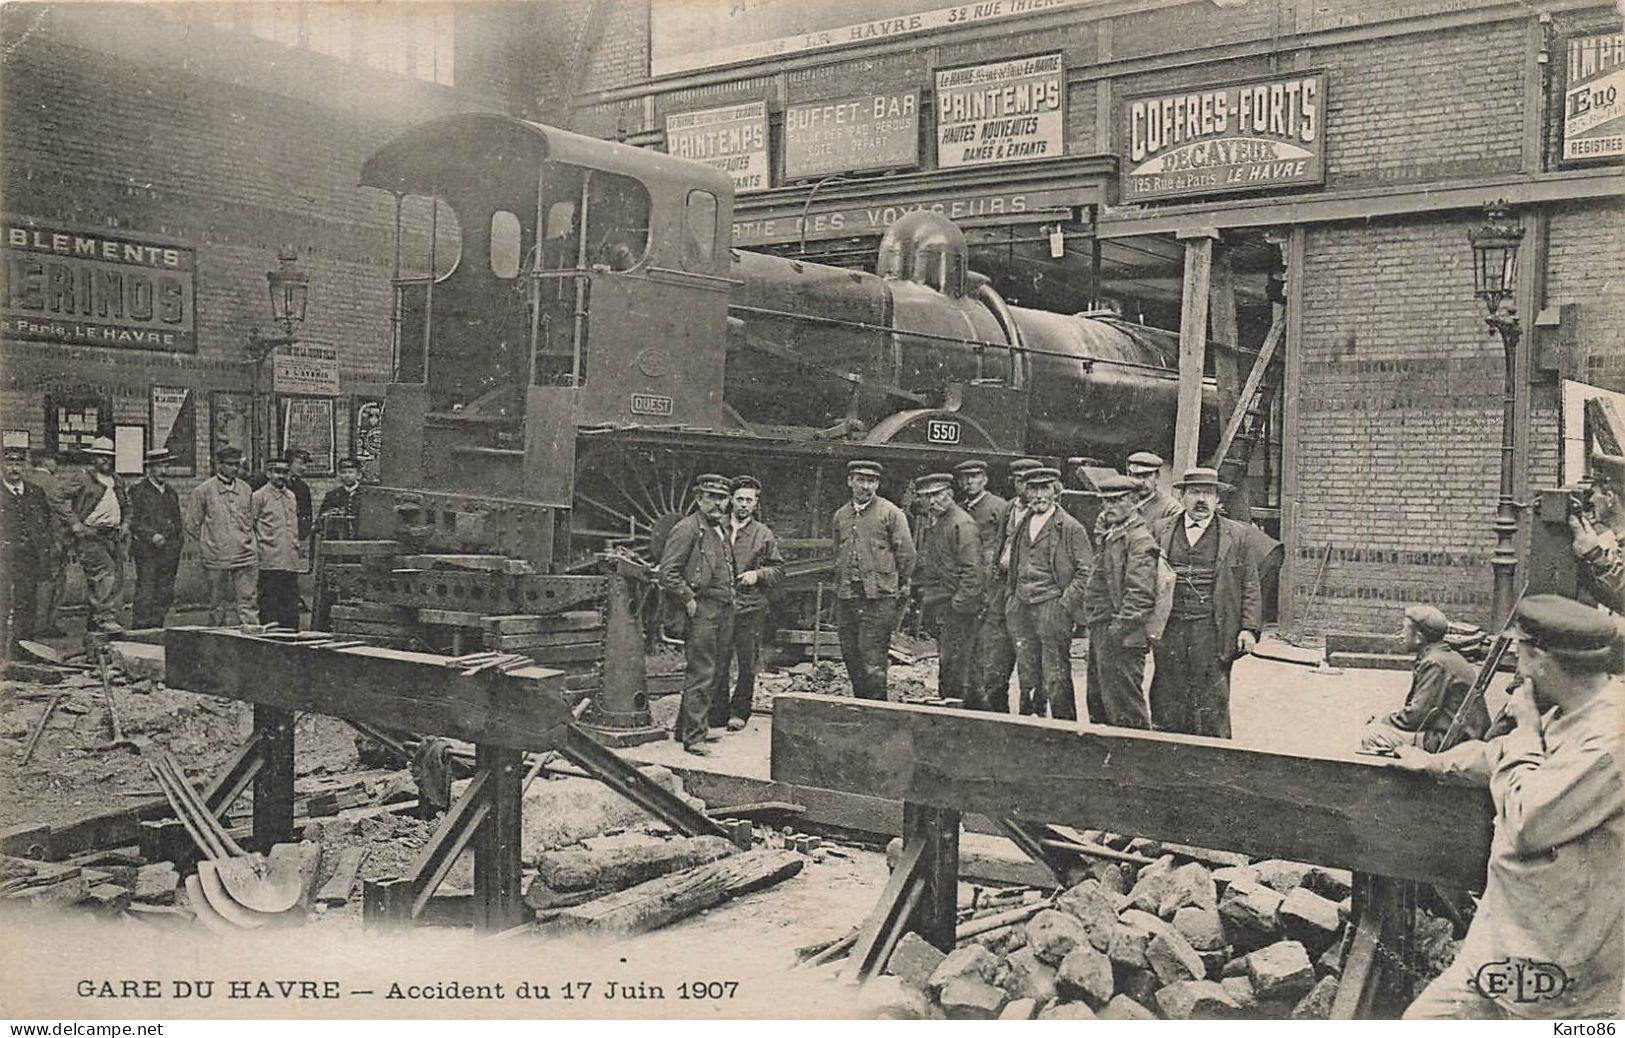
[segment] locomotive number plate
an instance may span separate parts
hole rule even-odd
[[[672,398],[668,396],[651,394],[632,394],[631,399],[631,413],[637,415],[667,417],[672,416],[674,403]]]
[[[960,440],[960,423],[954,420],[938,419],[930,419],[927,425],[927,442],[935,444],[958,444]]]

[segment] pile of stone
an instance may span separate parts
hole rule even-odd
[[[1091,1019],[1328,1018],[1350,938],[1350,873],[1280,860],[1250,861],[1208,852],[1203,862],[1167,852],[1138,867],[1113,861],[1093,861],[1087,878],[1061,893],[1023,924],[980,934],[945,955],[913,933],[902,938],[888,962],[886,973],[864,985],[861,1002],[872,1015],[969,1019]],[[1140,851],[1163,849],[1137,840]],[[1213,867],[1227,858],[1236,864]]]

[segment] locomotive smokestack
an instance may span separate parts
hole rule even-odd
[[[947,296],[958,298],[965,296],[968,264],[966,242],[962,231],[942,214],[932,211],[918,210],[905,215],[891,224],[880,242],[876,273],[883,278],[910,281],[927,286]]]

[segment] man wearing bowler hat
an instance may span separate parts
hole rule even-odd
[[[1162,639],[1153,649],[1155,668],[1150,693],[1151,719],[1158,730],[1227,738],[1231,735],[1229,678],[1234,659],[1253,650],[1261,627],[1261,586],[1244,525],[1217,515],[1219,493],[1224,487],[1213,468],[1190,468],[1175,486],[1180,491],[1183,510],[1153,529],[1159,548],[1176,576],[1171,612]]]
[[[984,610],[977,634],[973,676],[980,689],[967,703],[967,707],[1003,713],[1008,712],[1010,680],[1016,667],[1016,654],[1008,617],[1008,565],[1011,536],[1023,515],[1026,502],[1024,488],[1026,474],[1041,465],[1034,459],[1017,459],[1008,464],[1013,497],[1005,506],[1002,517],[991,538],[982,545],[989,564]]]
[[[722,646],[710,707],[709,724],[714,728],[724,726],[730,731],[744,730],[751,715],[762,630],[767,606],[767,591],[780,581],[784,562],[774,532],[757,518],[763,488],[754,476],[744,475],[732,479],[731,509],[725,524],[734,555],[736,577],[733,637]],[[737,660],[737,676],[730,696],[728,683],[730,663]]]
[[[1425,988],[1404,1014],[1405,1019],[1612,1019],[1620,1014],[1625,977],[1625,812],[1622,808],[1622,764],[1625,760],[1625,686],[1614,667],[1621,634],[1614,617],[1566,598],[1550,594],[1525,597],[1514,612],[1518,678],[1504,711],[1514,724],[1507,733],[1484,742],[1468,741],[1437,755],[1412,745],[1398,746],[1396,766],[1487,789],[1495,820],[1483,896],[1454,961]]]
[[[29,456],[26,446],[5,446],[3,453],[3,485],[0,489],[0,657],[9,658],[19,640],[31,637],[34,632],[37,587],[50,553],[53,535],[50,504],[43,490],[22,477]]]
[[[971,678],[973,642],[984,603],[984,558],[976,521],[953,500],[953,478],[946,474],[930,474],[916,479],[915,490],[925,508],[926,518],[918,533],[915,585],[923,614],[937,637],[939,657],[938,695],[959,700],[969,708],[978,708]]]
[[[240,448],[225,446],[215,453],[215,475],[199,484],[187,498],[184,518],[188,535],[198,542],[199,559],[208,582],[212,625],[258,625],[257,550],[254,529],[252,491],[240,474],[244,454]]]
[[[1130,455],[1125,464],[1125,473],[1136,482],[1135,499],[1136,507],[1149,527],[1156,528],[1160,523],[1177,515],[1182,511],[1182,503],[1162,490],[1157,483],[1165,462],[1159,455],[1148,451],[1141,451]]]
[[[130,515],[127,494],[114,472],[115,446],[111,438],[98,436],[84,452],[91,460],[91,466],[73,493],[71,526],[75,547],[86,581],[88,605],[87,632],[122,630],[117,617],[124,580],[124,547],[128,535]]]
[[[1087,702],[1089,720],[1094,723],[1145,729],[1151,725],[1143,688],[1144,668],[1150,640],[1147,625],[1156,603],[1159,548],[1136,506],[1136,480],[1116,474],[1100,479],[1095,487],[1103,503],[1096,533],[1097,559],[1083,594],[1083,620],[1089,631]]]
[[[687,752],[702,756],[710,754],[704,743],[715,738],[709,731],[712,700],[718,686],[717,676],[728,645],[732,643],[735,612],[737,573],[733,541],[726,526],[732,487],[726,476],[702,473],[694,482],[696,509],[673,525],[664,545],[658,569],[660,585],[681,603],[689,622],[685,645],[686,679],[673,734]]]
[[[883,470],[879,462],[858,458],[847,465],[850,500],[834,512],[833,523],[838,632],[845,664],[856,698],[880,700],[887,699],[890,638],[899,621],[901,607],[908,593],[917,557],[907,517],[900,508],[877,494]]]
[[[131,553],[136,573],[132,622],[136,628],[163,628],[167,613],[173,604],[176,579],[182,546],[183,528],[180,502],[177,492],[167,483],[165,467],[172,455],[162,446],[145,452],[143,479],[129,489]]]
[[[1025,487],[1032,499],[1012,537],[1008,577],[1008,618],[1016,650],[1021,693],[1020,713],[1076,721],[1075,695],[1070,658],[1072,630],[1081,611],[1084,588],[1092,566],[1092,549],[1082,524],[1057,506],[1062,477],[1058,469],[1041,466],[1028,472]]]

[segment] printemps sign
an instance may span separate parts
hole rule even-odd
[[[1058,53],[977,66],[939,71],[936,76],[938,167],[949,168],[1053,158],[1064,154],[1063,114],[1065,93],[1063,57]]]
[[[1122,177],[1121,201],[1131,202],[1324,183],[1325,74],[1317,73],[1201,88],[1197,90],[1135,98],[1127,102],[1125,123],[1128,153]]]

